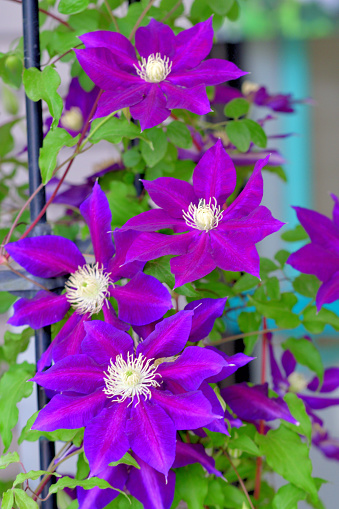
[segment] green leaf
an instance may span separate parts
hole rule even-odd
[[[24,362],[25,363],[11,365],[9,369],[2,377],[0,381],[0,433],[4,446],[4,451],[6,451],[10,445],[12,440],[12,435],[11,431],[17,423],[18,417],[18,412],[17,405],[23,398],[27,397],[32,393],[33,387],[33,382],[26,382],[35,375],[35,365]]]
[[[3,497],[1,505],[1,509],[12,509],[14,502],[14,493],[12,489],[10,489],[3,494]]]
[[[170,265],[170,261],[172,257],[170,256],[165,256],[152,261],[147,262],[146,267],[145,265],[144,273],[152,276],[159,280],[160,282],[165,283],[171,288],[173,288],[175,281],[174,276],[171,272]]]
[[[48,132],[43,141],[43,146],[40,150],[39,163],[43,184],[46,184],[52,177],[57,164],[57,156],[60,150],[64,146],[71,147],[75,145],[79,139],[79,135],[74,138],[63,128],[56,127],[55,129]]]
[[[258,311],[266,317],[274,319],[279,327],[292,329],[298,326],[300,323],[298,316],[287,308],[287,307],[282,300],[260,301],[249,295],[250,302],[255,306]]]
[[[303,314],[303,324],[307,330],[313,333],[319,333],[323,331],[325,325],[331,325],[335,330],[339,330],[339,317],[332,311],[323,307],[318,313],[315,306],[311,306],[306,308]]]
[[[11,133],[11,131],[13,127],[17,122],[17,120],[3,124],[0,128],[0,138],[1,142],[0,147],[0,157],[2,158],[12,151],[14,147],[14,139]]]
[[[172,143],[178,147],[187,149],[191,147],[192,143],[192,138],[189,130],[185,124],[179,121],[172,121],[167,127],[166,133]]]
[[[237,149],[241,152],[247,152],[250,146],[251,138],[250,132],[248,128],[244,122],[240,120],[234,120],[236,121],[231,121],[227,123],[226,128],[226,133],[232,144],[236,146]]]
[[[20,88],[22,81],[23,60],[22,55],[16,52],[11,52],[7,54],[0,53],[0,75],[3,81],[13,88],[18,89]]]
[[[165,156],[167,149],[167,137],[161,128],[152,128],[154,129],[144,131],[144,134],[147,134],[147,139],[151,142],[152,146],[144,141],[141,141],[140,144],[141,153],[146,163],[149,167],[153,167],[157,163]]]
[[[55,473],[51,473],[47,471],[42,470],[34,471],[33,470],[26,473],[21,473],[17,475],[15,480],[13,482],[13,488],[19,484],[20,484],[27,480],[35,480],[46,474],[54,475],[61,478],[61,474]]]
[[[239,18],[240,12],[240,8],[237,0],[234,0],[234,2],[230,10],[228,11],[227,16],[230,21],[235,21]]]
[[[306,274],[302,274],[297,276],[293,282],[293,287],[295,291],[304,296],[308,297],[315,298],[317,292],[321,284],[317,277],[313,275]]]
[[[223,491],[223,485],[226,481],[210,477],[208,479],[208,492],[206,497],[204,501],[204,506],[210,506],[217,507],[215,506],[224,507],[224,503],[225,495]]]
[[[9,464],[14,463],[20,462],[20,460],[19,456],[17,452],[12,452],[14,453],[9,453],[5,455],[0,457],[0,469],[2,469],[6,468]]]
[[[109,466],[116,466],[120,464],[132,465],[133,466],[138,469],[140,469],[140,467],[136,460],[127,452],[125,454],[120,460],[110,463]]]
[[[60,490],[67,488],[73,489],[79,486],[87,490],[93,489],[93,488],[97,487],[101,489],[105,489],[109,488],[119,492],[119,493],[123,493],[122,491],[111,486],[108,482],[103,479],[96,477],[92,477],[84,480],[74,479],[67,476],[60,478],[55,484],[52,484],[49,490],[49,494],[56,493]]]
[[[128,168],[132,168],[137,165],[140,161],[141,159],[141,155],[139,150],[138,147],[134,147],[127,150],[127,151],[122,154],[122,158],[124,165]]]
[[[135,188],[133,185],[128,185],[122,182],[116,181],[112,181],[110,184],[110,190],[107,194],[107,198],[109,202],[112,213],[112,230],[116,227],[121,227],[129,219],[145,211],[147,207],[147,198],[140,202],[137,196]]]
[[[50,66],[46,66],[42,72],[35,68],[24,69],[23,76],[23,81],[26,93],[29,98],[34,101],[43,100],[47,103],[50,113],[54,120],[52,121],[51,129],[53,129],[57,126],[62,114],[63,106],[63,100],[57,92],[57,90],[61,82],[61,78],[55,69]]]
[[[2,314],[6,312],[13,304],[17,299],[17,297],[10,294],[11,293],[5,292],[0,292],[0,313]]]
[[[273,499],[273,509],[297,509],[297,502],[306,498],[306,494],[305,491],[300,489],[292,484],[288,484],[279,488]]]
[[[140,129],[137,125],[132,122],[128,122],[128,120],[124,118],[118,118],[114,116],[110,117],[95,119],[91,122],[91,129],[89,134],[89,138],[93,144],[105,140],[114,144],[120,143],[123,137],[130,139],[134,139],[141,136]]]
[[[228,445],[229,449],[238,449],[252,455],[256,456],[260,456],[260,452],[257,446],[253,440],[249,437],[246,435],[242,435],[241,437],[235,438],[230,441]]]
[[[297,362],[307,367],[312,371],[316,373],[320,381],[320,384],[322,384],[324,371],[324,367],[322,361],[321,356],[319,352],[313,343],[304,338],[295,338],[291,337],[282,343],[282,347],[286,350],[290,350],[294,356]]]
[[[285,241],[290,242],[300,241],[305,240],[309,238],[308,235],[305,230],[301,225],[297,225],[294,229],[288,230],[281,234],[281,238]]]
[[[267,295],[270,299],[277,300],[281,299],[280,298],[280,286],[279,281],[277,277],[272,277],[268,279],[267,280],[265,284]]]
[[[35,501],[24,491],[20,489],[14,489],[15,502],[20,509],[38,509],[39,507],[36,501]]]
[[[309,455],[309,450],[306,444],[302,442],[298,434],[281,425],[278,430],[270,430],[266,435],[256,434],[256,441],[262,455],[266,456],[266,461],[272,469],[294,485],[310,493],[313,497],[317,498],[317,489],[314,481],[311,476],[312,470],[312,464]]]
[[[30,339],[34,334],[33,330],[29,328],[26,328],[19,334],[14,333],[7,330],[4,335],[4,344],[0,348],[0,359],[10,364],[15,364],[18,354],[26,350],[29,344]]]
[[[223,508],[228,509],[248,509],[248,502],[244,494],[241,489],[235,487],[229,484],[224,484],[223,488],[224,498],[225,496]]]
[[[262,319],[260,314],[256,312],[241,312],[238,317],[238,324],[241,331],[245,332],[253,332],[260,329]],[[254,334],[254,335],[244,338],[244,342],[246,346],[245,349],[245,354],[250,356],[256,343],[258,338],[258,334]]]
[[[262,127],[258,123],[253,120],[249,119],[244,119],[243,121],[249,130],[252,142],[261,148],[265,148],[267,145],[267,137],[265,132]]]
[[[178,503],[182,500],[187,503],[188,509],[200,509],[203,507],[204,503],[203,503],[208,491],[208,480],[205,476],[205,473],[201,465],[197,464],[193,464],[176,470],[176,482],[174,500],[172,507],[173,508],[177,507]]]
[[[222,16],[226,15],[229,12],[233,5],[234,0],[209,0],[209,2],[208,3],[213,12]]]
[[[224,110],[225,116],[236,119],[247,114],[249,110],[250,104],[246,99],[242,98],[235,98],[226,104]],[[231,3],[233,3],[233,0],[232,1]]]
[[[288,250],[281,249],[283,250],[279,250],[274,257],[280,264],[281,268],[283,268],[289,256],[290,256],[290,252],[286,251]]]
[[[19,446],[24,440],[32,442],[37,440],[41,437],[46,437],[50,441],[60,441],[67,442],[72,441],[74,444],[79,446],[83,435],[83,429],[77,430],[62,429],[51,432],[47,432],[36,430],[32,430],[31,428],[36,419],[39,412],[35,412],[28,420],[22,431],[18,441]],[[77,439],[80,437],[80,440]]]
[[[78,13],[83,11],[87,8],[89,4],[89,0],[60,0],[59,6],[58,7],[58,11],[62,14],[69,15]]]
[[[260,280],[256,277],[250,274],[243,274],[233,286],[233,289],[236,294],[244,292],[253,288],[258,285],[259,281]]]
[[[299,422],[299,427],[284,420],[284,425],[295,431],[297,433],[303,433],[307,438],[309,443],[311,443],[312,428],[312,424],[309,416],[306,411],[304,402],[295,394],[289,392],[284,396],[284,400],[285,400],[293,417]]]
[[[262,278],[268,273],[278,270],[279,267],[271,260],[267,258],[263,257],[262,257],[260,261],[260,274]]]

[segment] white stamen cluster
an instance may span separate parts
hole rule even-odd
[[[166,79],[171,71],[172,64],[168,57],[161,58],[161,54],[159,53],[148,55],[147,61],[144,57],[141,58],[141,62],[139,62],[139,68],[135,63],[134,66],[137,73],[144,81],[152,83],[158,83]]]
[[[161,375],[156,372],[157,367],[151,363],[154,359],[148,359],[140,353],[136,359],[133,354],[128,353],[127,362],[124,360],[122,355],[118,355],[113,363],[112,358],[107,369],[107,373],[104,372],[105,377],[104,379],[106,387],[103,390],[109,398],[116,398],[112,401],[122,402],[128,398],[131,398],[130,406],[135,396],[140,403],[140,398],[143,394],[145,400],[151,398],[151,394],[150,387],[156,387],[160,385],[154,378]]]
[[[64,128],[73,130],[74,131],[79,131],[82,129],[84,121],[82,113],[79,107],[72,107],[62,115],[61,120],[61,124]]]
[[[290,385],[289,387],[289,391],[297,393],[302,391],[307,387],[308,383],[308,382],[305,377],[300,373],[294,372],[289,375],[287,379]]]
[[[79,266],[77,271],[71,275],[65,285],[67,300],[76,311],[81,314],[89,313],[92,315],[97,313],[101,310],[104,303],[108,299],[109,295],[108,287],[112,284],[110,280],[110,273],[104,272],[103,268],[100,268],[98,262],[95,265],[87,264],[83,266]]]
[[[218,207],[216,198],[211,198],[207,204],[205,200],[200,198],[198,206],[191,203],[187,211],[183,211],[183,217],[187,225],[192,228],[207,232],[217,227],[223,216],[223,211],[219,205]]]

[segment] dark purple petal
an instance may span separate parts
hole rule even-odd
[[[31,299],[22,298],[14,303],[14,315],[7,321],[12,325],[19,326],[27,324],[34,329],[38,329],[45,326],[58,322],[63,319],[70,307],[65,294],[60,296],[44,290],[42,290],[37,293],[35,297]]]
[[[89,462],[91,475],[96,476],[112,462],[117,461],[126,453],[129,448],[129,442],[125,432],[129,411],[128,407],[129,399],[119,403],[114,403],[108,408],[103,409],[101,413],[89,423],[85,430],[84,439],[84,444],[85,454]]]
[[[114,232],[114,238],[116,249],[116,256],[110,260],[107,267],[107,271],[111,273],[110,279],[115,282],[123,278],[131,278],[140,271],[142,270],[145,264],[144,262],[136,261],[129,264],[125,264],[126,255],[131,245],[137,238],[139,234],[134,231],[123,231],[116,229]]]
[[[131,495],[133,496],[142,503],[144,508],[151,509],[170,509],[173,500],[175,487],[175,474],[173,471],[169,471],[167,478],[149,465],[136,455],[135,458],[141,468],[140,469],[132,468],[127,481],[126,486]]]
[[[165,210],[168,214],[174,218],[178,218],[182,220],[183,216],[183,211],[186,211],[191,203],[197,205],[199,200],[197,198],[194,192],[192,185],[187,182],[177,179],[169,177],[161,177],[152,181],[142,180],[143,184],[153,201],[160,207]],[[182,223],[174,222],[174,226]],[[166,226],[160,226],[163,228]]]
[[[137,357],[141,353],[149,358],[169,357],[178,354],[185,346],[189,336],[191,328],[193,312],[189,311],[180,311],[174,315],[163,320],[157,324],[156,323],[155,329],[143,342],[138,345],[136,353]]]
[[[67,337],[62,338],[57,336],[53,342],[53,352],[52,356],[54,361],[56,362],[70,355],[75,355],[81,353],[81,344],[85,336],[84,323],[90,319],[89,313],[84,315],[80,315],[80,320],[76,324],[72,330]]]
[[[102,509],[119,495],[119,492],[109,488],[105,489],[101,489],[95,487],[89,490],[79,487],[77,487],[77,496],[79,504],[79,509]],[[112,486],[120,490],[123,489],[128,477],[127,465],[121,464],[114,467],[108,467],[100,473],[100,478],[104,479]]]
[[[268,398],[268,384],[250,387],[243,383],[221,389],[221,394],[227,404],[240,419],[251,422],[259,419],[267,421],[278,419],[283,419],[293,424],[298,424],[296,420],[292,417],[287,405],[282,398]]]
[[[328,408],[332,406],[334,406],[339,405],[339,398],[318,397],[312,396],[308,396],[300,394],[298,394],[298,397],[302,399],[305,403],[308,406],[312,409],[317,410]]]
[[[102,308],[105,320],[105,322],[111,325],[117,329],[122,331],[126,331],[129,329],[129,325],[124,322],[118,318],[117,319],[116,313],[113,307],[109,301],[106,303],[104,303],[103,308]]]
[[[131,43],[126,37],[117,32],[105,31],[90,32],[79,36],[79,38],[87,48],[105,48],[114,54],[114,59],[118,64],[123,66],[124,69],[134,71],[134,66],[132,65],[138,63],[133,45]]]
[[[174,53],[175,40],[175,36],[172,30],[169,26],[159,22],[152,18],[146,27],[139,27],[136,32],[135,37],[135,46],[141,57],[148,58],[149,55],[160,53],[161,57],[172,57]]]
[[[334,201],[333,216],[333,221],[336,226],[339,227],[339,199],[335,194],[331,193],[331,196]]]
[[[59,361],[46,371],[37,373],[32,380],[45,388],[62,392],[71,391],[83,394],[88,394],[93,392],[104,385],[104,377],[103,370],[93,361],[86,355],[79,355],[69,356]]]
[[[212,101],[211,100],[212,104],[220,104],[224,105],[236,98],[244,98],[244,95],[238,90],[232,87],[225,85],[219,85],[215,87],[215,92],[214,97]]]
[[[236,172],[232,161],[224,149],[219,139],[216,144],[205,152],[195,169],[193,175],[193,183],[194,191],[197,196],[206,200],[207,204],[211,198],[212,205],[215,197],[219,206],[223,205],[228,197],[233,193],[236,183]]]
[[[129,323],[137,325],[143,325],[154,321],[162,317],[168,310],[172,308],[171,296],[165,286],[152,276],[140,272],[130,280],[125,286],[121,287],[116,286],[111,292],[111,295],[117,300],[119,309],[119,318]]]
[[[107,116],[112,113],[116,111],[120,110],[126,107],[131,107],[136,104],[143,100],[144,95],[146,94],[149,87],[149,84],[142,82],[141,83],[125,88],[117,90],[111,90],[105,91],[102,95],[99,100],[97,109],[95,114],[93,118],[99,118]]]
[[[286,263],[303,273],[316,275],[321,281],[328,281],[337,270],[339,265],[339,254],[328,250],[321,245],[313,243],[311,243],[304,246],[294,253],[290,255]]]
[[[327,217],[315,211],[300,207],[293,207],[296,211],[298,219],[307,232],[311,240],[311,241],[336,254],[339,255],[339,228]]]
[[[140,126],[142,130],[154,127],[160,124],[167,119],[170,114],[170,110],[167,108],[166,99],[161,89],[158,84],[147,84],[149,87],[146,97],[140,102],[131,106],[130,111],[133,118],[140,121]]]
[[[282,365],[284,369],[286,377],[287,377],[292,373],[295,371],[296,365],[297,363],[292,353],[288,350],[287,350],[283,352],[281,359]]]
[[[86,222],[89,228],[95,256],[97,262],[101,265],[106,265],[107,263],[113,256],[115,251],[113,244],[111,232],[111,222],[112,216],[107,198],[105,194],[102,190],[98,182],[95,182],[92,193],[83,203],[80,207],[80,211]]]
[[[145,339],[154,331],[155,327],[156,324],[159,323],[160,320],[154,322],[153,323],[140,326],[137,326],[133,325],[133,329],[139,337],[143,340]]]
[[[317,293],[316,300],[316,306],[318,311],[320,310],[323,304],[335,302],[339,297],[339,271],[336,271],[330,279],[322,284],[319,289]]]
[[[95,392],[89,395],[81,396],[77,396],[55,395],[52,399],[39,413],[35,422],[31,428],[43,431],[54,431],[58,429],[76,429],[87,425],[91,419],[100,413],[106,402],[107,398],[101,388]]]
[[[200,390],[208,400],[212,406],[212,410],[215,415],[222,416],[224,415],[224,412],[220,402],[216,394],[210,385],[205,381],[200,385]],[[211,431],[221,433],[227,435],[229,435],[228,429],[227,429],[224,418],[216,418],[204,427]]]
[[[159,230],[166,228],[174,228],[172,227],[177,226],[186,225],[182,217],[182,212],[179,220],[173,217],[172,217],[166,212],[160,209],[153,209],[142,213],[128,220],[125,224],[121,229],[121,231],[129,230],[130,229],[138,231],[151,231],[151,232]],[[169,203],[173,206],[172,199],[168,199],[168,192],[163,194],[167,194],[166,198]],[[143,181],[144,185],[148,181]],[[170,180],[176,180],[175,178]]]
[[[279,390],[281,386],[286,385],[286,379],[285,379],[277,362],[274,354],[274,350],[272,342],[272,336],[269,332],[268,334],[270,334],[268,343],[269,349],[270,363],[270,367],[273,384],[273,389],[280,394],[280,390]]]
[[[213,37],[212,16],[208,20],[198,23],[191,28],[183,31],[178,34],[175,39],[176,51],[173,61],[172,69],[174,70],[189,69],[198,65],[202,60],[208,56],[212,48],[213,42]]]
[[[218,417],[223,418],[223,413],[219,416],[215,415],[212,410],[211,405],[201,391],[187,392],[174,395],[163,391],[151,389],[152,395],[152,401],[154,401],[163,408],[170,417],[178,430],[191,429],[195,429],[206,425],[216,418]]]
[[[227,298],[221,299],[216,299],[207,298],[199,300],[193,301],[185,306],[185,310],[193,310],[194,312],[191,331],[189,337],[189,341],[195,342],[205,338],[211,331],[217,318],[222,316],[225,306]]]
[[[195,232],[191,232],[178,235],[167,235],[159,233],[149,233],[145,232],[138,237],[129,250],[126,257],[126,261],[138,260],[147,261],[167,255],[177,255],[186,253],[191,242],[197,234]]]
[[[255,357],[250,357],[242,353],[238,353],[234,355],[229,356],[220,350],[219,351],[216,347],[209,346],[204,347],[215,352],[219,355],[222,356],[225,361],[225,365],[222,370],[217,374],[205,380],[209,383],[215,383],[219,382],[223,380],[237,371],[241,367],[247,364],[251,361],[255,359]]]
[[[146,401],[142,397],[139,403],[133,406],[131,412],[131,418],[127,423],[127,431],[132,450],[142,459],[152,467],[161,472],[167,476],[169,470],[173,463],[175,456],[176,431],[173,422],[167,414],[159,405]]]
[[[157,372],[160,373],[164,380],[169,379],[178,383],[187,390],[192,391],[197,390],[205,379],[219,373],[228,363],[221,355],[210,349],[191,346],[185,349],[178,359],[173,362],[164,362],[159,365]]]
[[[324,378],[323,383],[320,389],[320,393],[326,393],[331,392],[335,390],[339,387],[339,367],[329,367],[324,372]],[[319,386],[319,381],[318,377],[314,377],[307,387],[308,389],[313,391],[317,391]]]
[[[170,83],[164,81],[160,85],[161,90],[166,94],[167,100],[166,106],[170,109],[186,109],[198,115],[203,115],[212,111],[210,105],[205,86],[199,84],[189,89]]]
[[[133,352],[133,339],[126,333],[117,329],[109,324],[98,320],[94,320],[85,324],[85,329],[87,334],[82,344],[82,351],[97,363],[103,365],[108,365],[111,358],[114,361],[117,356],[121,354],[125,359],[128,352]]]
[[[170,264],[171,268],[171,272],[175,275],[175,288],[183,285],[189,282],[202,278],[214,270],[216,266],[216,264],[210,253],[210,237],[208,233],[204,232],[202,233],[195,233],[192,241],[189,247],[188,253],[177,257],[171,260]]]
[[[214,468],[215,463],[214,459],[206,454],[205,449],[202,444],[192,444],[184,443],[177,439],[175,460],[172,468],[179,468],[185,466],[189,464],[198,463],[202,465],[206,469],[208,473],[213,474],[219,477],[222,477],[222,474]]]
[[[176,69],[171,72],[167,78],[172,84],[188,87],[193,87],[202,84],[206,86],[216,85],[231,80],[236,79],[249,73],[241,70],[233,63],[226,60],[218,59],[209,59],[192,69],[178,70]]]
[[[30,237],[5,245],[6,249],[12,258],[34,276],[46,278],[62,276],[76,271],[79,265],[83,266],[86,262],[83,256],[73,242],[63,237],[51,235],[45,235],[47,236]]]

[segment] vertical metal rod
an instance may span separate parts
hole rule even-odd
[[[29,178],[29,190],[31,195],[41,183],[41,178],[39,166],[39,151],[42,144],[43,137],[42,124],[42,110],[41,101],[33,102],[26,95],[27,133],[27,143]],[[39,17],[38,0],[23,0],[23,23],[24,57],[25,68],[33,67],[40,69]],[[54,444],[43,437],[39,440],[40,468],[46,471],[55,454]],[[35,332],[35,345],[36,359],[38,360],[49,345],[51,340],[51,332],[50,327],[45,327]],[[31,222],[35,219],[45,204],[45,190],[43,189],[31,202],[30,208]],[[33,235],[39,235],[47,232],[46,217],[44,214],[39,223],[34,229]],[[39,411],[47,402],[47,396],[42,388],[38,387],[37,393],[38,405]],[[55,494],[41,504],[41,509],[57,509]],[[46,497],[50,483],[48,483],[42,492],[41,497]]]

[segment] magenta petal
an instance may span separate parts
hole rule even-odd
[[[186,253],[191,242],[194,238],[196,234],[193,232],[186,233],[178,235],[168,235],[157,233],[148,233],[144,232],[139,236],[128,251],[126,259],[127,261],[138,260],[147,261],[167,255],[178,255]]]
[[[100,266],[106,265],[114,254],[115,250],[113,244],[111,232],[111,222],[112,216],[107,198],[105,194],[102,190],[98,182],[95,182],[92,192],[88,198],[84,201],[80,207],[80,211],[86,222],[89,228],[95,256],[96,262],[98,262]]]
[[[96,509],[103,508],[118,496],[119,492],[109,488],[105,489],[101,489],[95,487],[90,490],[86,490],[80,487],[77,487],[77,497],[79,504],[79,509]],[[112,486],[122,491],[128,477],[127,465],[121,464],[114,467],[108,467],[104,470],[100,472],[100,478],[104,479]]]
[[[108,300],[108,302],[104,304],[102,309],[103,311],[105,322],[111,325],[117,329],[122,331],[126,331],[129,329],[129,325],[124,322],[118,318],[114,309],[110,302]]]
[[[194,192],[192,185],[184,181],[170,177],[161,177],[153,181],[142,180],[143,184],[152,199],[156,204],[167,212],[172,217],[168,219],[177,218],[183,221],[183,211],[186,211],[191,203],[197,205],[199,200],[197,198]],[[174,219],[174,225],[179,225],[182,223],[176,222]],[[167,226],[161,226],[161,228],[165,228]]]
[[[328,250],[333,252],[337,255],[339,255],[339,228],[327,217],[315,211],[300,207],[293,207],[296,211],[298,219],[307,232],[312,242],[317,244]]]
[[[140,126],[142,130],[154,127],[160,124],[170,116],[170,110],[167,108],[166,99],[158,84],[151,84],[145,98],[137,104],[131,106],[130,111],[133,118],[140,121]]]
[[[193,175],[193,185],[195,193],[199,198],[205,199],[207,204],[211,198],[213,204],[214,197],[217,201],[219,206],[223,205],[228,197],[233,193],[236,183],[236,172],[232,161],[226,152],[220,140],[218,140],[216,144],[205,152],[195,169]]]
[[[43,431],[54,431],[57,429],[76,429],[87,425],[90,420],[100,413],[106,402],[107,398],[101,388],[95,392],[89,395],[81,396],[77,396],[55,395],[52,399],[39,413],[35,422],[31,428]]]
[[[177,219],[173,217],[166,212],[160,209],[153,209],[142,213],[130,219],[125,224],[121,229],[123,231],[131,229],[131,230],[142,231],[149,231],[153,232],[159,230],[167,228],[172,228],[175,226],[181,226],[186,224],[181,217],[181,219]],[[148,181],[143,181],[144,185]],[[175,178],[170,180],[176,180]]]
[[[189,341],[195,342],[205,338],[211,331],[217,318],[222,316],[225,306],[227,298],[221,299],[216,299],[207,298],[191,302],[185,306],[185,310],[193,310],[194,312],[191,331],[189,337]]]
[[[79,265],[84,265],[86,262],[83,256],[73,242],[63,237],[51,235],[45,235],[47,236],[30,237],[5,245],[6,249],[12,258],[34,276],[46,278],[62,276],[76,271]]]
[[[160,406],[147,401],[141,398],[139,403],[133,406],[131,413],[131,418],[127,423],[127,428],[130,444],[133,451],[142,459],[152,467],[167,476],[169,470],[173,463],[175,456],[176,431],[172,420]]]
[[[166,106],[170,109],[185,109],[199,115],[208,114],[211,110],[210,103],[207,95],[205,85],[198,85],[191,88],[184,88],[171,83],[163,82],[159,85],[167,97],[167,101]]]
[[[216,266],[216,264],[210,253],[210,237],[208,233],[205,232],[201,233],[194,233],[194,237],[189,247],[188,253],[177,257],[171,260],[170,264],[172,273],[175,275],[175,288],[183,285],[189,282],[202,278],[214,270]]]
[[[318,311],[320,310],[323,304],[327,303],[331,303],[339,299],[339,271],[336,271],[330,279],[322,284],[319,289],[317,293],[316,300],[316,306]]]
[[[152,19],[146,27],[139,27],[136,32],[135,37],[135,45],[137,50],[141,56],[147,59],[149,55],[159,53],[162,58],[167,57],[172,57],[174,52],[175,40],[175,36],[172,30],[169,26],[159,22],[154,19]]]
[[[69,391],[84,394],[88,394],[93,392],[101,386],[104,386],[104,377],[102,369],[91,359],[86,355],[79,355],[69,356],[59,361],[46,371],[37,373],[33,379],[37,383],[45,388],[63,392]]]
[[[127,481],[126,486],[131,495],[133,496],[142,503],[144,508],[151,509],[170,509],[173,500],[175,487],[175,474],[173,471],[169,471],[167,478],[149,465],[136,455],[135,458],[141,468],[140,469],[132,468]]]
[[[157,370],[164,380],[169,379],[179,384],[185,389],[189,391],[197,390],[205,379],[219,373],[228,363],[222,356],[210,349],[193,346],[188,346],[183,352],[178,359],[173,362],[164,362],[160,364]]]
[[[170,417],[178,430],[191,429],[195,429],[206,425],[219,416],[221,419],[224,415],[217,416],[212,411],[211,405],[208,400],[204,397],[201,391],[187,392],[174,395],[168,392],[151,389],[152,395],[152,400],[162,407]]]
[[[14,303],[14,315],[7,321],[12,325],[19,326],[27,324],[34,329],[38,329],[45,326],[58,322],[63,319],[70,307],[70,305],[65,295],[56,295],[51,292],[42,290],[37,293],[35,297],[31,299],[22,298]]]
[[[191,311],[180,311],[174,315],[163,320],[157,324],[156,323],[155,329],[143,342],[138,345],[136,353],[137,357],[141,353],[149,358],[169,357],[178,354],[185,346],[189,336],[191,328],[193,312]]]
[[[317,397],[298,394],[298,397],[302,399],[311,409],[318,410],[328,408],[332,406],[334,406],[339,405],[339,398]]]
[[[320,389],[320,393],[324,393],[331,392],[335,390],[339,387],[339,367],[329,367],[324,372],[324,378],[323,383]],[[317,391],[319,386],[319,381],[318,377],[314,377],[307,387],[308,389],[313,391]]]
[[[258,206],[249,214],[241,218],[233,218],[229,219],[226,212],[222,221],[218,226],[218,231],[223,232],[227,235],[229,233],[235,232],[237,237],[244,236],[241,240],[246,239],[244,244],[257,243],[267,236],[279,230],[284,224],[278,220],[274,219],[269,209],[264,206]]]
[[[334,201],[333,216],[333,221],[335,225],[339,228],[339,199],[336,195],[331,193],[331,196]]]
[[[219,400],[216,394],[210,385],[206,381],[200,386],[200,390],[210,403],[212,407],[212,410],[215,415],[225,417],[223,409]],[[229,433],[225,423],[225,418],[216,418],[209,423],[204,427],[211,431],[221,433],[229,436]]]
[[[214,467],[215,463],[214,459],[210,456],[207,455],[205,449],[202,444],[192,444],[184,443],[178,440],[176,446],[176,454],[175,461],[172,468],[179,468],[186,465],[195,463],[199,463],[206,469],[208,473],[213,474],[222,478],[222,474]]]
[[[229,356],[220,350],[212,346],[208,346],[204,348],[206,348],[213,351],[219,355],[222,356],[225,361],[225,365],[222,369],[218,374],[208,378],[205,380],[209,383],[215,383],[220,382],[237,371],[241,367],[247,364],[251,361],[255,359],[255,357],[250,357],[242,353],[238,353],[234,355]]]
[[[82,344],[82,351],[93,359],[96,363],[109,365],[110,359],[114,360],[118,355],[122,354],[124,358],[128,355],[126,354],[133,351],[133,339],[126,333],[117,329],[109,324],[98,320],[94,320],[85,324],[85,329],[87,334]]]
[[[326,281],[330,279],[333,273],[337,271],[339,264],[339,255],[326,249],[322,245],[311,243],[304,246],[294,253],[289,256],[287,263],[297,270],[304,273],[316,275],[321,281]]]
[[[130,41],[124,36],[117,32],[114,32],[101,30],[80,35],[79,38],[87,48],[105,48],[114,54],[114,60],[127,69],[134,71],[134,67],[133,64],[137,64],[137,60],[134,48]]]
[[[125,432],[129,411],[128,407],[129,399],[121,403],[115,402],[109,408],[105,408],[97,417],[92,420],[86,428],[84,438],[84,443],[85,453],[90,465],[91,476],[95,476],[108,466],[111,462],[120,460],[129,448],[129,442]]]
[[[99,118],[107,116],[113,112],[118,111],[126,107],[131,107],[136,104],[143,100],[143,98],[149,88],[148,84],[141,82],[142,83],[126,88],[112,91],[112,90],[105,91],[102,95],[99,100],[97,109],[95,114],[93,118]]]
[[[201,84],[205,86],[212,86],[231,80],[236,79],[249,73],[241,70],[233,63],[226,60],[218,59],[209,59],[192,69],[173,70],[167,78],[172,84],[188,87],[193,87]]]
[[[295,358],[292,353],[288,350],[284,351],[281,358],[281,362],[285,372],[286,377],[288,377],[291,373],[295,371],[296,365],[297,363]]]
[[[111,274],[110,278],[113,282],[113,283],[123,278],[131,278],[144,268],[145,262],[136,261],[129,264],[125,264],[126,255],[131,245],[138,237],[139,233],[131,230],[129,231],[123,231],[116,229],[114,232],[114,238],[116,249],[116,256],[110,260],[107,266],[107,271]]]
[[[203,22],[198,23],[191,28],[183,31],[178,34],[175,39],[176,51],[173,61],[172,70],[175,71],[183,69],[189,69],[198,65],[202,60],[208,56],[212,48],[213,42],[213,36],[212,17]]]
[[[129,323],[137,325],[143,325],[154,321],[162,317],[168,310],[172,308],[171,295],[162,283],[153,277],[140,272],[129,281],[125,286],[121,287],[116,286],[111,293],[118,303],[119,313],[119,318]]]

